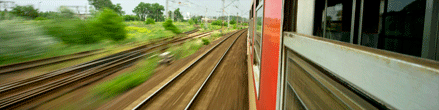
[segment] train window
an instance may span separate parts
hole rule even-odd
[[[315,15],[315,30],[314,34],[317,36],[323,37],[329,39],[341,41],[346,42],[351,42],[351,29],[352,11],[352,7],[353,1],[345,0],[325,0],[318,0],[317,2],[316,0]]]
[[[361,45],[376,48],[392,51],[415,56],[421,56],[423,35],[424,31],[424,27],[426,4],[426,0],[390,0],[386,1],[382,0],[376,0],[372,1],[370,0],[368,1],[364,1],[363,21],[361,31],[361,35],[359,35]]]
[[[286,2],[285,0],[284,9],[285,9],[284,12],[284,20],[283,31],[297,32],[296,31],[297,14],[297,10],[298,0],[287,0]]]
[[[329,73],[311,62],[290,49],[286,48],[285,57],[285,73],[283,101],[283,109],[378,109],[353,92],[348,88],[351,86],[345,86],[341,84],[335,79],[328,76]]]
[[[259,9],[257,9],[256,15],[256,19],[254,25],[255,25],[254,30],[255,35],[254,36],[254,44],[253,61],[253,68],[255,75],[255,80],[257,92],[257,93],[259,97],[259,84],[260,72],[261,56],[262,40],[263,32],[262,34],[263,24],[263,19],[264,9],[262,4],[260,7],[259,5]]]

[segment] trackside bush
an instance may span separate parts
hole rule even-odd
[[[103,38],[107,38],[116,41],[124,40],[126,37],[126,33],[125,26],[123,18],[118,15],[120,14],[118,14],[112,10],[107,8],[106,8],[99,12],[98,14],[94,20],[92,22],[93,27],[94,27],[96,32],[98,32],[98,35]]]
[[[14,19],[16,20],[4,20],[0,21],[0,63],[9,60],[13,59],[26,58],[32,57],[40,55],[46,51],[50,49],[49,45],[51,45],[57,42],[54,39],[44,34],[41,27],[35,26],[24,22],[20,20]]]
[[[89,22],[81,20],[75,19],[61,19],[57,20],[44,22],[42,24],[46,31],[46,34],[50,35],[60,40],[66,44],[91,44],[99,42],[102,39],[97,36],[98,32],[95,29]]]
[[[191,25],[195,24],[193,23],[195,22],[191,19],[187,21],[189,22],[188,23]]]
[[[145,24],[155,24],[155,21],[151,18],[147,18],[145,22]]]
[[[210,43],[209,39],[205,38],[203,38],[202,41],[204,45],[206,45],[210,44]]]
[[[182,32],[174,25],[172,20],[171,19],[167,19],[163,24],[163,27],[167,30],[169,30],[176,34],[178,34]]]

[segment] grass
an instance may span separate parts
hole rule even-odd
[[[97,85],[93,88],[93,94],[101,98],[106,99],[111,98],[120,94],[141,84],[145,81],[151,76],[154,71],[154,70],[158,63],[159,58],[157,57],[153,57],[149,59],[147,57],[140,61],[140,64],[136,65],[135,69],[132,71],[127,72],[123,73],[115,78],[105,82]]]
[[[200,38],[196,39],[193,39],[195,40],[188,41],[179,46],[175,46],[168,49],[167,51],[172,52],[170,53],[174,55],[175,60],[181,59],[193,54],[194,53],[200,48],[203,46],[203,43]]]

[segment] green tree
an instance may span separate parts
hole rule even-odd
[[[151,4],[142,2],[138,4],[139,5],[135,7],[133,11],[140,19],[141,21],[145,21],[146,17],[148,13],[148,8],[152,7],[151,6]]]
[[[124,15],[123,18],[125,21],[138,21],[139,19],[137,16],[133,15]]]
[[[104,9],[105,7],[113,9],[113,5],[111,1],[109,0],[88,0],[89,4],[92,5],[98,10]]]
[[[184,20],[183,19],[183,17],[181,13],[180,14],[180,10],[178,7],[175,11],[174,9],[174,21]]]
[[[236,21],[235,20],[231,20],[230,23],[231,24],[236,24]]]
[[[117,13],[112,10],[108,8],[104,8],[97,16],[93,22],[93,27],[96,28],[96,32],[98,32],[100,36],[104,38],[108,38],[112,40],[117,41],[123,40],[126,38],[126,34],[125,25],[122,17],[120,17]]]
[[[11,13],[17,16],[21,16],[22,17],[34,19],[34,18],[38,17],[38,9],[35,9],[32,5],[28,5],[26,6],[17,6],[12,9]]]
[[[123,10],[122,12],[122,8],[120,4],[119,3],[115,5],[113,4],[112,4],[111,0],[88,0],[90,5],[93,5],[97,10],[101,10],[105,8],[109,8],[113,10],[120,15],[126,14],[125,13]]]
[[[148,8],[150,9],[147,9],[148,13],[147,14],[148,18],[151,18],[156,20],[157,21],[163,21],[164,19],[163,13],[164,9],[164,6],[161,5],[157,3],[153,3],[155,4],[150,4],[152,5]]]
[[[114,5],[112,6],[114,11],[120,15],[122,15],[126,13],[123,11],[122,10],[121,4],[119,3],[116,5]]]

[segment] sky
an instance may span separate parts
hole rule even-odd
[[[207,16],[221,16],[222,0],[169,0],[169,10],[175,10],[176,8],[180,8],[180,10],[184,16],[187,16],[189,11],[191,16],[194,15],[206,15],[206,7],[207,9]],[[78,10],[81,12],[85,12],[84,6],[90,7],[87,0],[0,0],[1,1],[11,1],[15,2],[15,5],[32,5],[36,8],[39,8],[40,11],[56,11],[59,6],[83,6]],[[248,11],[250,8],[251,0],[225,0],[225,5],[232,4],[226,8],[226,12],[236,16],[238,12],[242,17],[248,18]],[[151,3],[158,3],[166,8],[166,0],[111,0],[113,4],[120,3],[122,7],[126,14],[130,14],[135,15],[132,11],[140,2]],[[1,6],[0,10],[4,10],[4,4],[0,4]],[[71,8],[75,11],[76,11],[76,8]],[[10,6],[13,4],[7,4]],[[181,2],[181,4],[177,3]],[[227,15],[226,13],[223,14]]]

